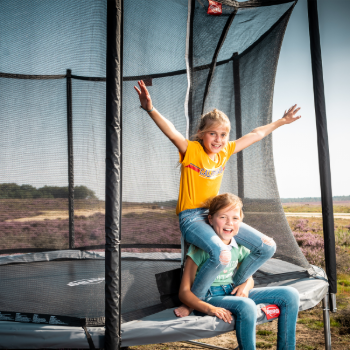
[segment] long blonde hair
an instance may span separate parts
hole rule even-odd
[[[221,125],[226,125],[228,130],[228,134],[230,132],[231,126],[230,121],[226,114],[221,111],[217,109],[213,109],[213,110],[201,116],[198,127],[198,129],[197,133],[192,136],[192,140],[198,141],[203,147],[202,138],[203,134],[208,130],[214,125],[216,124]]]
[[[224,193],[211,198],[210,198],[205,202],[204,207],[209,209],[209,211],[208,215],[212,216],[217,212],[222,209],[229,207],[235,208],[239,208],[240,210],[240,219],[243,220],[244,215],[242,210],[243,206],[242,200],[237,196],[233,194],[229,193]]]

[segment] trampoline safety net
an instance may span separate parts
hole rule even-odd
[[[84,318],[104,316],[105,181],[106,133],[106,31],[107,3],[103,0],[67,1],[12,0],[0,2],[0,248],[0,320],[13,319],[25,321],[26,314],[35,314],[46,323],[59,316]],[[222,1],[222,15],[216,16],[207,14],[208,0],[124,0],[123,45],[122,148],[122,218],[121,225],[122,321],[132,320],[163,310],[155,275],[180,268],[180,232],[175,209],[177,200],[180,172],[178,151],[139,106],[138,98],[133,88],[141,78],[147,83],[155,107],[187,138],[195,132],[200,115],[216,107],[229,115],[232,126],[230,139],[234,140],[258,126],[271,122],[274,81],[280,49],[287,24],[295,1]],[[309,267],[290,230],[281,205],[276,182],[270,136],[229,160],[220,192],[231,192],[243,197],[245,222],[273,238],[277,244],[276,257],[303,267]]]

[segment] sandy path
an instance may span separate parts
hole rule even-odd
[[[36,216],[14,219],[10,220],[6,220],[6,222],[19,222],[38,221],[64,219],[68,219],[69,217],[68,211],[64,210],[59,210],[57,211],[43,211],[42,214]],[[156,213],[164,213],[166,210],[159,208],[155,209],[149,208],[125,208],[122,212],[123,215],[131,213],[140,214],[149,212]],[[82,210],[75,210],[74,216],[83,216],[88,217],[97,213],[105,214],[105,209],[90,210],[84,209]],[[321,218],[323,214],[318,212],[296,213],[292,213],[288,212],[285,213],[286,217],[317,217]],[[345,219],[350,219],[350,213],[334,213],[334,218]],[[257,213],[260,214],[272,214],[270,213]],[[245,213],[248,214],[255,214],[253,213]]]
[[[42,214],[36,216],[7,220],[4,222],[19,222],[38,221],[64,219],[68,219],[69,215],[68,211],[64,210],[59,210],[57,211],[42,211]],[[145,208],[125,208],[122,212],[123,215],[130,213],[135,213],[140,214],[148,212],[153,212],[151,213],[159,212],[164,213],[166,210],[158,208],[157,209]],[[97,213],[105,214],[105,209],[90,210],[84,209],[82,210],[75,210],[74,213],[75,216],[83,216],[88,217],[93,215]]]

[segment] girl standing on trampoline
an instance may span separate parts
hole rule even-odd
[[[142,108],[146,111],[160,129],[178,149],[180,157],[181,173],[179,195],[176,212],[179,217],[180,229],[184,240],[194,245],[208,253],[210,257],[205,263],[197,275],[191,290],[199,299],[203,300],[209,288],[215,279],[229,265],[231,256],[229,249],[216,234],[212,227],[205,222],[209,211],[202,206],[208,199],[218,195],[226,163],[232,154],[239,152],[268,135],[277,128],[283,125],[292,123],[301,117],[295,114],[300,110],[295,105],[288,110],[281,119],[264,126],[259,127],[235,141],[229,141],[230,121],[224,113],[216,109],[206,114],[201,117],[197,133],[194,137],[195,141],[188,140],[176,130],[173,124],[165,118],[153,107],[150,95],[143,81],[138,81],[139,88],[134,87],[138,94]],[[275,253],[276,245],[272,238],[266,236],[248,225],[241,223],[239,231],[235,238],[237,242],[250,250],[250,254],[243,262],[233,278],[234,285],[239,286],[243,283],[266,261]],[[188,316],[192,310],[187,305],[183,305],[173,311],[180,317]],[[241,296],[241,288],[239,287],[236,295]]]
[[[202,269],[209,258],[209,254],[191,244],[188,254],[179,292],[180,300],[193,308],[196,315],[207,315],[215,316],[226,322],[232,323],[232,313],[235,317],[236,334],[240,349],[249,350],[256,349],[256,339],[255,334],[257,315],[257,304],[268,304],[277,305],[279,309],[273,308],[281,314],[275,314],[271,317],[278,317],[278,326],[277,349],[294,350],[296,343],[296,324],[299,306],[299,294],[297,290],[291,287],[274,287],[256,288],[252,290],[255,281],[250,277],[238,287],[232,286],[232,275],[235,279],[234,274],[238,264],[244,264],[245,260],[249,258],[249,250],[234,241],[243,218],[242,203],[239,197],[229,193],[224,193],[207,201],[208,213],[208,220],[217,236],[230,250],[230,264],[215,280],[207,292],[204,300],[200,300],[192,293],[191,288],[196,276]],[[242,295],[238,297],[236,293],[240,287]]]

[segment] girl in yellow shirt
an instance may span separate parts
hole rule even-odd
[[[219,191],[226,163],[231,156],[265,137],[280,126],[294,122],[301,117],[296,115],[300,108],[295,105],[285,112],[282,118],[269,124],[257,128],[235,141],[229,141],[230,121],[224,113],[215,109],[201,117],[197,133],[194,137],[196,141],[190,141],[177,131],[172,123],[161,115],[153,106],[150,95],[143,81],[138,81],[139,88],[134,87],[138,94],[142,108],[146,111],[160,129],[178,149],[180,157],[181,169],[181,174],[179,196],[176,211],[179,217],[180,229],[184,239],[188,242],[208,253],[210,257],[205,263],[197,275],[191,289],[192,293],[202,301],[215,278],[228,266],[231,257],[227,247],[216,234],[212,227],[207,222],[208,212],[204,205],[205,201],[217,195]],[[243,262],[233,278],[234,285],[239,286],[243,283],[266,261],[276,252],[276,245],[273,240],[242,222],[239,231],[235,238],[236,242],[249,249],[251,253]],[[180,317],[188,316],[191,310],[188,306],[184,305],[175,310],[175,314]],[[238,297],[241,290],[238,288]]]

